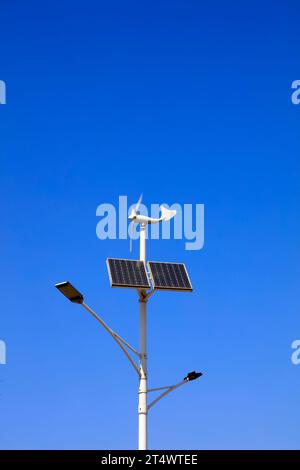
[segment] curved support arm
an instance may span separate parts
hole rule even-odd
[[[131,351],[139,357],[139,353],[128,343],[110,328],[94,311],[83,302],[80,304],[99,322],[112,337],[116,342],[124,353],[131,364],[134,368],[140,378],[140,373],[139,369],[129,353],[128,352],[123,345],[123,344],[128,347]]]
[[[151,392],[161,390],[166,390],[155,399],[148,405],[148,410],[152,407],[160,400],[168,394],[172,392],[174,390],[187,383],[188,383],[188,380],[184,380],[173,386],[158,387],[160,388],[150,389],[147,391]]]

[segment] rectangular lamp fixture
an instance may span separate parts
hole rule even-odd
[[[83,296],[70,282],[66,281],[67,282],[62,282],[55,285],[56,288],[66,297],[72,302],[82,304],[84,299]]]

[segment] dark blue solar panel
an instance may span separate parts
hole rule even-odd
[[[117,259],[107,258],[107,265],[111,283],[111,287],[121,287],[142,288],[146,289],[150,288],[150,285],[146,270],[144,261],[136,260]]]
[[[185,265],[182,263],[172,263],[152,262],[148,262],[148,264],[151,275],[153,286],[156,289],[167,290],[171,290],[192,291],[192,287],[187,272]]]

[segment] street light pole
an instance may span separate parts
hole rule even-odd
[[[140,371],[138,397],[138,418],[139,422],[138,441],[138,450],[147,450],[147,417],[148,413],[147,396],[147,297],[145,291],[140,291],[139,295],[140,317]],[[140,224],[140,260],[146,263],[146,224]]]
[[[139,352],[106,324],[84,301],[83,295],[68,281],[61,282],[56,284],[56,288],[67,298],[72,302],[80,305],[92,315],[111,336],[123,352],[135,370],[139,378],[138,401],[138,450],[147,450],[147,425],[148,411],[160,400],[174,390],[187,383],[200,377],[203,374],[195,371],[189,372],[185,378],[177,384],[163,387],[148,389],[147,378],[147,302],[149,298],[156,290],[153,274],[151,279],[152,289],[147,292],[150,287],[149,276],[151,274],[146,272],[146,248],[147,228],[149,224],[154,224],[171,220],[175,215],[177,211],[168,209],[163,206],[160,207],[162,216],[158,219],[141,215],[138,210],[143,196],[141,195],[135,207],[131,212],[129,219],[134,223],[140,226],[140,262],[133,260],[126,260],[108,259],[108,265],[111,282],[111,287],[136,287],[139,299]],[[139,269],[143,268],[144,279],[148,280],[141,283],[137,282],[132,282],[131,279],[125,281],[126,275],[122,282],[118,279],[113,282],[112,278],[116,276],[117,268],[112,276],[109,261],[131,263],[139,265]],[[183,264],[169,263],[155,263],[161,265],[176,265],[181,273],[181,277],[176,277],[176,283],[167,284],[160,286],[167,290],[171,289],[178,290],[192,290],[191,286],[187,273]],[[162,392],[148,404],[147,395],[151,392]],[[138,357],[138,361],[131,356],[134,354]],[[124,277],[121,269],[122,277]]]

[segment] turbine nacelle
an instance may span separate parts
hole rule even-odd
[[[155,218],[147,216],[141,215],[138,210],[139,207],[141,203],[142,197],[142,195],[141,195],[138,202],[135,207],[136,208],[133,208],[128,218],[131,221],[137,224],[143,224],[143,225],[159,223],[159,222],[168,221],[173,218],[176,214],[176,210],[172,210],[168,209],[162,205],[160,206],[161,216],[160,218]]]
[[[167,209],[163,206],[160,207],[162,214],[160,218],[154,218],[142,215],[138,213],[132,211],[128,219],[137,224],[153,224],[161,222],[170,220],[172,218],[176,215],[176,210],[171,210]]]

